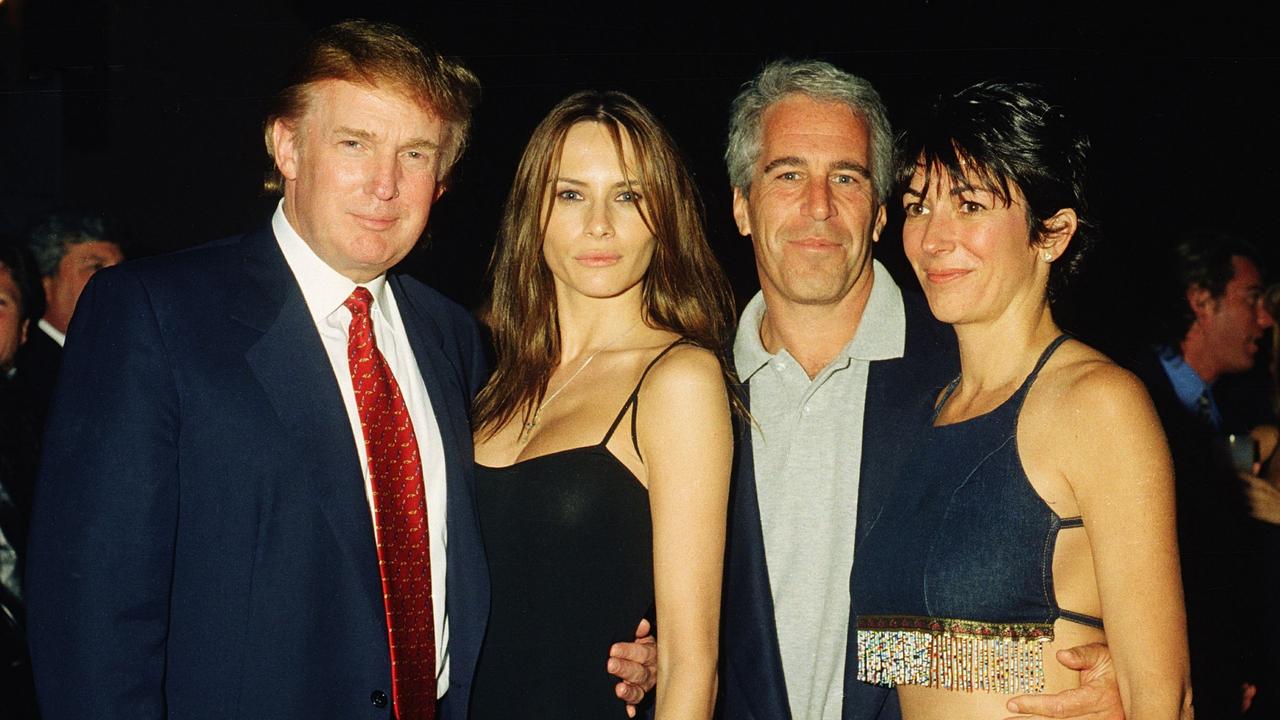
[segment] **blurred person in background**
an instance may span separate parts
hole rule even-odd
[[[15,356],[29,336],[31,323],[41,308],[39,286],[24,247],[0,238],[0,698],[4,717],[19,720],[36,717],[35,701],[26,642],[24,596],[22,582],[31,497],[35,479],[39,449],[38,430],[31,412],[30,389],[14,365]]]
[[[87,282],[99,270],[124,261],[123,249],[110,232],[106,221],[100,215],[78,211],[61,211],[47,215],[29,232],[28,243],[37,265],[43,290],[43,315],[29,330],[28,341],[19,353],[17,363],[33,391],[38,417],[42,420],[47,410],[57,377],[67,330],[79,298]]]
[[[1271,624],[1252,622],[1261,597],[1258,544],[1244,485],[1232,460],[1227,436],[1234,419],[1217,400],[1217,383],[1225,376],[1253,368],[1261,340],[1273,321],[1261,303],[1263,287],[1259,252],[1243,238],[1215,229],[1193,229],[1179,235],[1162,268],[1155,262],[1156,311],[1148,331],[1156,343],[1134,352],[1124,361],[1147,385],[1167,436],[1175,468],[1179,547],[1187,611],[1194,703],[1198,717],[1238,718],[1256,693],[1258,677],[1257,650]]]

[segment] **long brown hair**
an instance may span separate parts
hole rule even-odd
[[[642,287],[643,318],[648,325],[671,331],[716,354],[723,367],[734,308],[730,287],[706,240],[702,205],[695,186],[671,137],[655,117],[632,97],[617,91],[584,91],[573,94],[555,106],[534,131],[520,161],[504,210],[499,236],[490,262],[492,331],[497,355],[495,372],[474,403],[474,423],[490,436],[519,413],[527,421],[544,395],[549,378],[559,362],[560,342],[553,279],[541,253],[550,215],[546,207],[549,183],[557,176],[565,138],[570,128],[581,121],[599,123],[611,136],[621,165],[625,140],[629,139],[635,154],[635,168],[623,166],[630,182],[643,189],[642,219],[657,241]]]

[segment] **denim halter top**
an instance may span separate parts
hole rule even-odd
[[[1060,518],[1038,495],[1026,477],[1016,444],[1017,420],[1026,395],[1046,361],[1068,336],[1064,334],[1047,346],[1029,376],[1008,400],[989,413],[944,426],[932,426],[960,379],[946,388],[903,471],[885,504],[857,545],[851,588],[857,623],[858,680],[881,685],[913,684],[945,689],[1016,694],[1043,692],[1043,647],[1053,636],[1053,621],[1060,618],[1099,627],[1102,620],[1060,609],[1055,600],[1052,565],[1056,537],[1060,529],[1084,527],[1082,517]]]

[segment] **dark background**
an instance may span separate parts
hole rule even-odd
[[[578,88],[622,89],[638,97],[666,123],[687,156],[705,197],[712,243],[744,301],[757,288],[750,246],[733,227],[721,154],[730,99],[766,60],[782,56],[822,58],[871,80],[883,93],[895,124],[902,125],[932,96],[989,76],[1042,82],[1073,108],[1094,139],[1092,210],[1106,237],[1076,290],[1057,310],[1065,324],[1103,343],[1145,323],[1161,250],[1181,228],[1212,225],[1247,233],[1273,260],[1278,253],[1272,229],[1280,184],[1273,91],[1280,68],[1271,19],[1230,3],[1200,3],[1192,15],[1161,7],[902,2],[741,4],[732,12],[713,13],[694,3],[310,2],[283,0],[176,3],[93,0],[0,0],[0,233],[15,235],[46,210],[70,206],[102,210],[118,220],[134,256],[178,249],[264,223],[276,202],[259,191],[266,161],[259,128],[264,107],[294,52],[313,29],[353,15],[402,23],[470,66],[485,85],[471,144],[452,187],[432,214],[429,240],[406,261],[407,270],[471,307],[483,299],[485,267],[503,200],[520,151],[535,124],[555,102]],[[877,253],[896,270],[901,268],[900,215],[893,215]]]

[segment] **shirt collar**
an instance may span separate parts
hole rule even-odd
[[[332,268],[322,260],[290,224],[284,213],[282,198],[272,218],[272,228],[278,244],[298,283],[311,316],[317,324],[328,318],[334,311],[343,306],[357,284]],[[373,310],[378,311],[383,304],[386,279],[385,273],[361,285],[369,290],[374,299]]]
[[[65,346],[65,341],[66,337],[64,333],[60,331],[42,317],[37,323],[37,327],[41,330],[60,346]]]
[[[871,361],[899,358],[904,355],[906,326],[905,311],[901,291],[882,264],[873,260],[873,281],[871,291],[854,336],[831,362],[854,360]],[[753,374],[775,357],[787,352],[784,347],[776,354],[771,353],[764,347],[760,337],[760,328],[766,309],[763,293],[758,291],[744,309],[736,334],[733,348],[735,368],[742,382],[747,382]]]
[[[1216,413],[1216,404],[1212,395],[1211,388],[1186,361],[1180,353],[1168,346],[1160,346],[1156,350],[1159,359],[1179,401],[1188,410],[1195,413],[1201,396],[1207,393],[1211,403],[1211,412]]]

